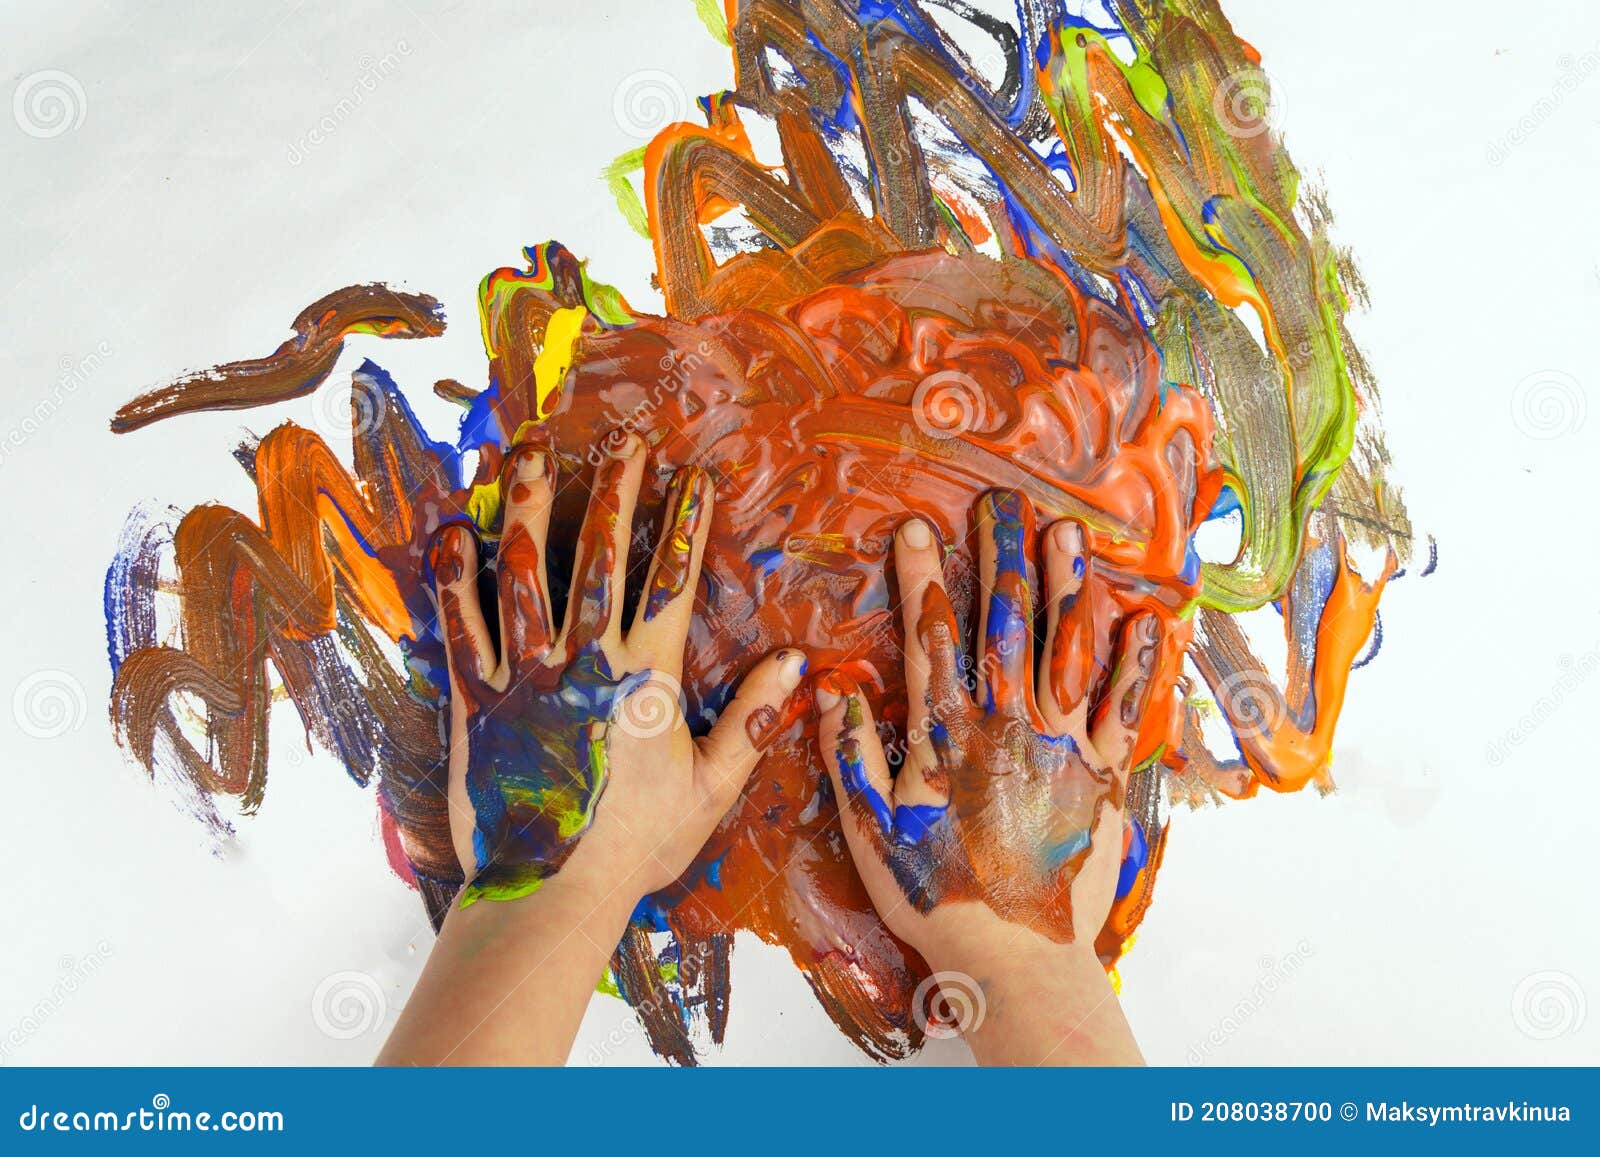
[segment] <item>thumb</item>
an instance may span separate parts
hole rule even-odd
[[[695,780],[704,794],[724,810],[731,806],[767,747],[778,737],[788,716],[783,709],[801,682],[807,667],[806,657],[799,650],[785,649],[767,657],[742,679],[738,691],[709,734],[699,741],[695,763]]]

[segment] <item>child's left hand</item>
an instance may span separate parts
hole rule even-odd
[[[535,891],[559,871],[563,886],[599,901],[622,896],[628,903],[670,884],[685,870],[737,798],[806,666],[800,651],[778,652],[753,669],[708,737],[691,739],[681,711],[679,681],[713,503],[712,480],[694,467],[680,471],[668,502],[665,526],[632,628],[624,638],[620,613],[633,515],[648,455],[641,439],[631,435],[607,440],[612,454],[599,466],[580,538],[565,625],[554,635],[544,560],[555,474],[545,455],[525,448],[510,455],[502,484],[506,502],[498,570],[501,651],[497,658],[477,594],[478,552],[468,527],[448,527],[440,534],[432,555],[449,655],[451,694],[449,792],[452,835],[468,881],[462,901],[517,898]]]

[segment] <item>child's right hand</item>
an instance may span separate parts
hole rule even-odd
[[[1141,614],[1123,623],[1120,650],[1093,719],[1089,715],[1094,683],[1068,670],[1087,649],[1076,635],[1090,627],[1073,603],[1084,575],[1083,532],[1074,522],[1056,523],[1046,536],[1044,572],[1048,589],[1047,635],[1037,680],[1033,672],[1032,603],[1025,563],[1033,541],[1032,511],[1018,494],[986,495],[980,517],[982,604],[975,695],[963,681],[957,622],[943,583],[940,549],[926,523],[913,520],[900,529],[895,548],[905,626],[909,743],[905,764],[893,784],[869,706],[857,686],[835,672],[819,681],[820,742],[840,803],[842,823],[856,866],[883,921],[941,973],[959,973],[981,986],[1017,989],[1017,968],[1038,972],[1026,984],[1069,982],[1110,993],[1092,944],[1113,903],[1123,847],[1123,804],[1135,739],[1150,696],[1162,639],[1155,615]],[[1042,1062],[1037,1050],[991,1052],[991,1059]]]

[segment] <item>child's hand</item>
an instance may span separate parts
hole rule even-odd
[[[498,568],[501,656],[497,657],[477,597],[477,546],[469,529],[457,525],[441,532],[432,557],[449,653],[451,696],[449,788],[452,836],[468,880],[461,903],[526,896],[559,871],[564,891],[576,889],[597,901],[620,893],[629,903],[676,880],[735,801],[805,669],[798,651],[779,652],[753,670],[709,736],[693,741],[681,715],[679,679],[713,501],[711,479],[692,467],[678,473],[666,522],[633,627],[624,639],[620,614],[632,520],[647,457],[643,442],[631,435],[609,440],[613,453],[600,466],[582,530],[564,628],[553,633],[544,559],[555,473],[542,453],[525,449],[510,454],[502,487],[506,502]]]
[[[682,873],[729,810],[767,743],[781,728],[782,708],[804,673],[799,651],[779,652],[753,669],[709,736],[693,741],[681,715],[678,684],[713,501],[710,480],[696,469],[680,471],[639,611],[625,639],[619,622],[632,520],[647,458],[642,442],[632,436],[607,440],[614,452],[598,469],[578,551],[565,626],[553,633],[544,557],[554,478],[543,453],[513,450],[502,479],[505,508],[498,567],[501,656],[497,658],[477,595],[478,555],[474,537],[464,526],[441,531],[432,557],[449,651],[451,694],[449,794],[452,836],[468,880],[461,906],[450,912],[422,977],[379,1060],[383,1064],[559,1064],[567,1057],[585,1007],[641,896],[669,885]],[[473,904],[478,898],[524,898],[515,904]]]
[[[956,618],[943,584],[940,550],[925,522],[909,522],[896,537],[896,560],[905,625],[909,739],[905,764],[893,785],[868,703],[857,686],[836,673],[819,680],[820,740],[840,802],[841,818],[854,861],[885,924],[922,954],[937,972],[959,973],[987,990],[997,984],[1032,1003],[1056,984],[1110,994],[1092,944],[1111,907],[1123,849],[1123,801],[1135,739],[1150,693],[1160,642],[1155,615],[1139,615],[1123,624],[1120,652],[1095,719],[1089,719],[1090,681],[1078,667],[1092,648],[1075,635],[1089,626],[1073,608],[1085,565],[1081,527],[1058,522],[1046,537],[1047,634],[1037,682],[1033,670],[1032,597],[1025,574],[1033,533],[1031,510],[1018,495],[1003,493],[985,497],[980,521],[982,601],[976,694],[966,686]],[[1000,1058],[1039,1063],[1053,1048],[995,1050]],[[1101,1047],[1097,1059],[1131,1058]]]

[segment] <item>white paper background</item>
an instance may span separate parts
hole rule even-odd
[[[728,58],[684,3],[406,5],[5,4],[0,62],[8,93],[44,69],[66,72],[82,89],[67,130],[45,140],[0,117],[0,296],[0,488],[7,517],[0,652],[0,852],[12,897],[0,958],[0,1053],[6,1063],[361,1063],[370,1060],[411,986],[430,941],[417,900],[387,872],[376,836],[375,803],[324,756],[275,771],[264,808],[220,859],[207,854],[199,831],[120,758],[108,735],[101,577],[131,502],[254,504],[228,451],[242,429],[317,420],[314,402],[182,419],[114,439],[105,424],[116,404],[181,369],[268,352],[303,305],[337,286],[383,278],[442,298],[451,330],[434,342],[349,344],[392,370],[439,431],[452,409],[426,395],[435,378],[482,382],[474,290],[489,268],[520,262],[520,245],[557,237],[646,308],[649,248],[624,227],[596,173],[638,140],[614,116],[614,95],[630,76],[657,69],[688,98],[729,84]],[[1592,727],[1600,702],[1593,463],[1600,448],[1592,338],[1600,288],[1595,182],[1600,115],[1600,10],[1583,0],[1522,6],[1349,0],[1336,6],[1233,0],[1226,9],[1266,59],[1295,159],[1330,187],[1340,241],[1356,249],[1376,303],[1355,329],[1384,384],[1389,439],[1416,524],[1441,542],[1438,574],[1400,582],[1384,600],[1384,655],[1353,679],[1337,748],[1338,795],[1276,798],[1176,817],[1157,903],[1125,968],[1127,1012],[1152,1063],[1597,1063],[1600,1037],[1587,997],[1600,993],[1600,934],[1593,914]],[[709,1063],[857,1062],[783,954],[743,938],[738,945],[729,1045]],[[328,1036],[311,1013],[319,984],[345,970],[374,977],[386,1015],[353,1039]],[[617,1001],[593,1004],[573,1059],[649,1062],[642,1036]],[[41,679],[67,686],[64,721],[39,716]],[[280,755],[298,736],[294,718],[280,711],[273,738]],[[964,1047],[945,1041],[922,1060],[965,1062]],[[341,110],[374,69],[382,79]]]

